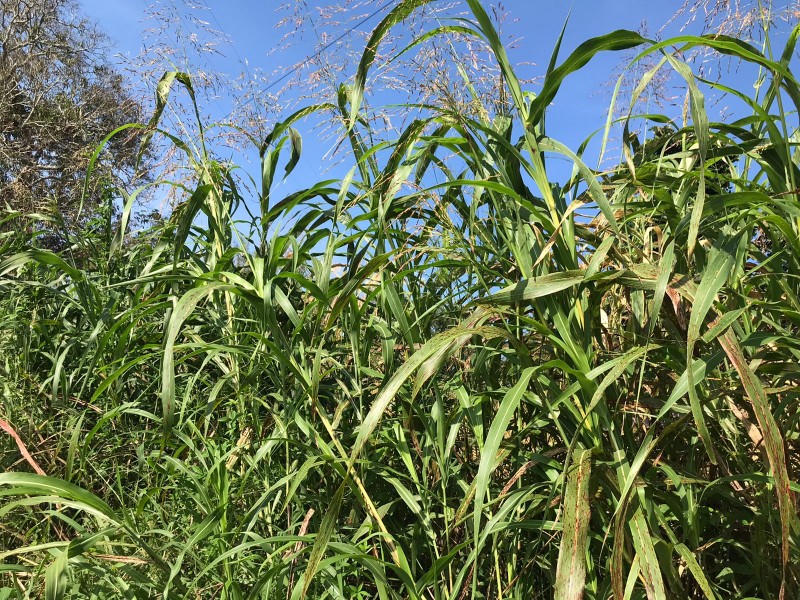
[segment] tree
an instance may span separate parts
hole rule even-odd
[[[59,209],[67,224],[77,224],[86,171],[93,152],[104,137],[120,125],[140,120],[141,106],[127,93],[124,79],[107,59],[109,40],[91,20],[80,14],[75,0],[0,0],[0,197],[4,206],[23,213],[38,212],[50,207]],[[138,146],[136,138],[124,132],[111,140],[98,159],[84,204],[88,216],[103,203],[110,185],[119,178],[128,179],[134,177]]]

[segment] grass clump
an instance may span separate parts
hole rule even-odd
[[[420,3],[402,2],[374,32],[352,87],[341,87],[339,106],[309,107],[279,125],[259,148],[263,175],[254,192],[244,189],[230,166],[211,159],[201,139],[179,141],[196,181],[168,220],[131,238],[126,229],[131,201],[114,229],[107,220],[69,237],[69,250],[55,255],[18,230],[5,237],[1,264],[3,422],[14,436],[3,439],[1,597],[258,598],[793,598],[798,592],[797,484],[800,251],[795,116],[800,94],[790,67],[796,34],[777,61],[735,38],[685,36],[656,44],[625,30],[590,40],[553,66],[535,98],[522,89],[480,2],[470,2],[474,19],[457,30],[487,40],[501,68],[509,101],[507,112],[478,111],[472,116],[430,106],[392,142],[372,148],[362,103],[364,84],[381,37]],[[650,114],[659,132],[641,143],[626,131],[621,165],[601,173],[545,132],[544,115],[562,83],[599,52],[641,46],[686,81],[690,117],[685,124]],[[274,178],[301,161],[297,121],[316,110],[336,110],[352,148],[351,173],[278,198]],[[757,99],[731,89],[750,113],[730,122],[713,122],[705,111],[703,89],[721,88],[692,74],[680,52],[700,44],[759,66],[768,80]],[[575,164],[570,180],[558,186],[548,174],[548,157],[564,156]],[[191,86],[188,76],[171,72],[159,86],[160,111],[175,85]],[[257,205],[256,214],[243,225],[234,216]],[[582,206],[597,215],[591,221],[577,217]]]

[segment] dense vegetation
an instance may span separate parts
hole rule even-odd
[[[133,235],[126,227],[137,194],[127,193],[120,223],[100,217],[78,232],[64,225],[69,247],[58,255],[41,247],[29,228],[9,226],[2,240],[0,323],[3,447],[0,478],[0,597],[187,598],[710,598],[795,598],[800,591],[797,504],[800,354],[800,212],[796,122],[800,89],[790,69],[798,31],[777,58],[730,37],[686,37],[655,43],[623,30],[585,42],[563,61],[555,56],[538,96],[521,89],[486,12],[470,0],[474,20],[457,26],[458,33],[483,37],[491,47],[504,75],[509,111],[480,106],[473,116],[430,105],[392,143],[370,146],[369,120],[362,106],[364,83],[380,39],[420,2],[402,2],[374,32],[352,86],[341,86],[339,106],[311,107],[282,122],[259,147],[263,174],[255,202],[231,166],[214,160],[201,139],[174,139],[196,181],[167,222]],[[639,47],[685,79],[690,117],[687,124],[650,114],[658,133],[638,141],[628,133],[620,167],[599,173],[545,132],[544,115],[563,81],[601,51]],[[273,185],[302,159],[296,121],[321,110],[338,112],[353,151],[350,174],[279,198]],[[682,51],[701,45],[758,66],[766,79],[755,95],[698,79],[682,59]],[[749,115],[714,123],[705,111],[703,91],[716,90],[738,98]],[[159,84],[159,112],[178,88],[192,89],[188,77],[171,72]],[[556,155],[574,162],[573,176],[560,186],[547,175]]]
[[[113,137],[95,161],[92,178],[86,179],[87,166],[99,141],[118,126],[141,119],[142,108],[126,88],[126,82],[108,57],[110,42],[91,20],[79,14],[75,0],[0,0],[0,207],[29,214],[55,207],[63,220],[81,224],[100,207],[108,204],[115,184],[130,182],[137,162],[138,141],[128,134]],[[51,235],[48,242],[51,249],[60,247],[61,240]]]

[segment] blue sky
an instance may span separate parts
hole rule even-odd
[[[652,33],[672,16],[683,0],[653,2],[638,0],[577,0],[573,2],[525,0],[506,0],[503,4],[511,17],[503,26],[507,33],[522,40],[510,57],[517,62],[535,62],[542,72],[547,63],[559,33],[569,14],[570,18],[562,48],[562,57],[586,39],[618,29],[636,29],[646,20]],[[239,59],[246,59],[250,66],[268,71],[300,61],[308,50],[300,43],[281,53],[270,53],[285,31],[276,29],[276,23],[284,14],[276,9],[278,1],[204,0],[210,11],[204,15],[213,19],[211,25],[216,28],[218,24],[232,42],[220,44],[219,49],[224,55],[214,60],[217,69],[234,73],[240,70]],[[607,53],[596,58],[589,69],[570,79],[557,99],[556,107],[569,114],[564,123],[570,131],[591,131],[602,117],[608,95],[602,88],[619,59],[619,54]],[[145,9],[152,0],[80,0],[85,9],[115,41],[117,52],[134,56],[142,47]],[[380,14],[360,27],[370,31],[379,21]],[[371,0],[377,8],[384,4],[383,0]],[[554,126],[559,130],[557,115],[553,114]],[[167,6],[173,0],[161,0]],[[174,5],[180,5],[181,0],[175,0]],[[314,7],[313,0],[306,4]]]
[[[671,0],[656,2],[640,0],[576,0],[572,2],[524,0],[506,0],[502,4],[511,17],[504,25],[505,32],[521,41],[510,53],[512,62],[534,62],[533,73],[543,73],[565,20],[570,16],[560,55],[562,61],[581,41],[619,29],[637,29],[645,20],[652,38],[683,4],[683,0]],[[219,45],[220,55],[213,58],[212,67],[222,72],[236,74],[242,70],[240,59],[246,60],[250,69],[261,69],[266,72],[300,61],[312,51],[314,40],[302,40],[281,52],[273,52],[286,30],[276,30],[276,23],[287,14],[277,10],[278,1],[204,0],[209,10],[202,13],[212,27],[222,29],[230,40]],[[595,130],[603,126],[610,95],[609,80],[621,57],[619,53],[606,52],[596,57],[588,66],[566,80],[548,113],[548,134],[573,149]],[[152,0],[80,0],[84,9],[114,41],[116,52],[133,57],[142,48],[145,10]],[[304,155],[298,168],[285,185],[296,188],[309,183],[308,179],[343,175],[335,169],[327,173],[320,159],[330,143],[314,140],[314,131],[304,131]],[[361,30],[370,31],[379,22],[380,14],[360,26]],[[371,12],[371,3],[377,9],[385,4],[385,0],[371,0],[362,11]],[[558,179],[565,179],[570,169],[566,165],[555,172]],[[180,6],[183,0],[159,0],[164,6]],[[234,160],[240,164],[257,159],[233,155]],[[675,23],[665,34],[677,34],[679,23]],[[216,109],[224,115],[227,106],[221,103]],[[696,34],[698,27],[696,23],[689,31]],[[310,0],[306,4],[313,8],[316,4]]]

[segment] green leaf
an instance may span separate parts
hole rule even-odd
[[[482,512],[492,473],[497,467],[497,457],[499,449],[512,418],[517,409],[522,398],[535,371],[532,366],[523,371],[514,387],[507,391],[493,419],[482,448],[478,470],[475,480],[475,494],[473,518],[473,529],[476,545],[476,552],[480,552],[477,543],[481,529]]]
[[[554,99],[565,78],[585,65],[599,52],[624,50],[649,42],[636,32],[625,30],[618,30],[611,33],[591,39],[581,44],[560,66],[553,70],[546,79],[540,93],[531,104],[527,125],[528,128],[533,128],[539,123],[543,116],[546,108]]]
[[[774,417],[764,388],[760,380],[744,357],[740,345],[730,328],[718,340],[736,370],[751,403],[762,433],[765,447],[774,479],[781,523],[781,556],[783,568],[782,579],[782,596],[787,582],[787,570],[790,564],[791,534],[792,530],[797,524],[798,519],[787,465],[784,440],[779,427]]]
[[[67,586],[68,552],[64,548],[47,568],[45,575],[45,600],[62,600],[65,595]]]
[[[559,550],[554,595],[555,600],[582,600],[586,577],[586,553],[588,541],[589,523],[591,514],[589,502],[589,484],[591,472],[591,450],[582,450],[566,477],[566,489],[562,502],[562,511],[563,535]]]
[[[378,25],[372,33],[366,45],[358,66],[350,98],[350,113],[348,121],[348,129],[352,129],[357,120],[364,94],[368,72],[374,62],[380,43],[393,27],[408,17],[417,9],[432,1],[430,0],[401,0]]]
[[[698,144],[698,169],[699,179],[697,192],[693,206],[690,221],[687,245],[687,254],[690,259],[694,251],[704,206],[706,190],[705,164],[709,142],[709,122],[705,108],[704,97],[697,86],[693,73],[688,65],[668,54],[667,58],[673,67],[686,81],[689,91],[690,109],[692,116],[693,125]]]
[[[692,411],[698,430],[698,434],[703,442],[710,460],[716,465],[717,460],[715,453],[705,421],[703,410],[696,388],[697,383],[694,379],[694,370],[692,366],[695,345],[700,333],[700,328],[713,304],[717,294],[729,277],[736,262],[737,252],[743,233],[740,233],[728,239],[705,270],[701,281],[694,296],[687,334],[687,360],[688,390]]]
[[[716,600],[717,596],[715,595],[707,578],[702,568],[693,554],[685,544],[678,544],[674,547],[684,561],[701,589],[707,600]]]
[[[235,287],[220,281],[216,281],[190,290],[183,295],[177,303],[170,317],[166,330],[161,378],[162,379],[161,396],[165,432],[169,432],[174,423],[175,411],[175,343],[185,321],[194,310],[199,302],[216,291],[221,290],[235,290]]]
[[[291,154],[290,159],[285,168],[284,179],[291,173],[299,161],[302,151],[302,137],[296,129],[291,127],[288,129],[291,143]]]
[[[75,485],[53,477],[30,473],[5,472],[0,474],[0,486],[12,486],[8,493],[17,494],[36,494],[40,493],[53,495],[80,503],[86,511],[103,518],[115,524],[120,523],[117,516],[108,504],[93,494]]]
[[[441,350],[451,353],[465,344],[474,336],[495,337],[506,334],[501,330],[490,327],[481,327],[469,324],[464,324],[436,335],[427,342],[406,361],[379,393],[358,429],[358,435],[351,451],[350,463],[355,464],[369,437],[376,428],[389,405],[404,383],[414,372],[428,361],[437,361]]]
[[[310,587],[314,576],[327,549],[330,540],[335,530],[344,493],[347,487],[347,478],[340,485],[330,502],[324,516],[316,537],[315,542],[304,573],[301,598],[305,598]]]
[[[522,301],[548,296],[563,290],[568,289],[583,282],[585,278],[585,271],[578,269],[547,274],[536,278],[523,280],[500,291],[490,295],[480,302],[484,303],[511,304]]]
[[[647,523],[641,509],[637,509],[630,524],[634,545],[638,558],[648,600],[667,600],[666,590],[664,584],[661,570]]]

